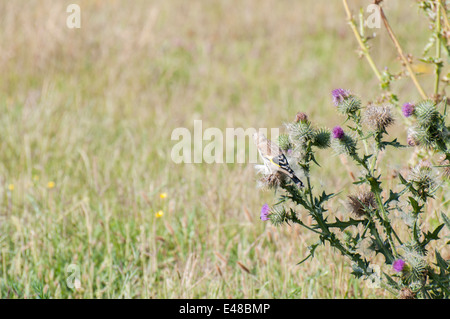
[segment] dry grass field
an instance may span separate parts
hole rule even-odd
[[[75,1],[81,6],[81,29],[69,29],[66,25],[66,6],[74,1],[24,0],[0,1],[0,298],[389,298],[383,290],[367,288],[365,282],[352,277],[350,263],[329,247],[318,249],[314,259],[297,265],[308,253],[307,247],[318,239],[298,227],[274,227],[258,219],[261,205],[275,201],[273,191],[257,191],[253,164],[175,164],[171,159],[171,132],[180,126],[192,130],[194,120],[203,120],[203,128],[280,127],[302,110],[319,126],[332,127],[342,122],[333,109],[330,93],[336,87],[349,88],[368,101],[380,93],[379,85],[365,61],[358,58],[356,42],[346,21],[341,1],[315,0],[290,1],[284,0],[209,1],[197,0]],[[415,32],[422,23],[415,4],[386,0],[385,7],[407,52],[420,53],[429,34]],[[325,189],[343,193],[329,208],[330,214],[346,216],[345,197],[352,182],[339,157],[325,153],[318,157],[323,167],[311,174]],[[385,30],[377,28],[372,53],[379,67],[401,68]],[[394,89],[413,100],[419,98],[410,81],[397,82]],[[75,265],[79,275],[78,289],[68,288],[68,265]],[[392,130],[404,144],[404,129],[399,122]],[[371,1],[349,1],[354,12]],[[392,151],[392,167],[404,160]],[[444,205],[438,201],[431,209],[429,220],[433,222],[435,208]],[[427,74],[420,77],[427,89]]]

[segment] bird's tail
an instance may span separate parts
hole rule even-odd
[[[297,187],[301,188],[305,186],[304,185],[303,183],[296,175],[292,174],[292,176],[290,176],[292,180],[297,186]]]

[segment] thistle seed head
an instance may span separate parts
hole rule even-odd
[[[275,173],[261,175],[258,185],[260,188],[265,189],[276,189],[281,186],[286,184],[288,181],[287,175],[279,171],[273,172]]]
[[[367,191],[361,191],[355,195],[348,196],[348,205],[352,213],[358,217],[362,217],[371,213],[377,207],[374,193]]]
[[[365,110],[363,117],[364,122],[370,127],[374,130],[381,131],[385,131],[387,127],[394,123],[394,119],[391,112],[391,106],[387,105],[379,106],[373,105],[369,105]]]

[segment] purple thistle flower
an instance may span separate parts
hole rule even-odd
[[[405,265],[405,261],[401,259],[398,259],[393,262],[393,268],[396,272],[400,272],[403,271]]]
[[[332,91],[333,103],[337,106],[343,101],[350,96],[350,92],[349,91],[344,89],[338,88],[339,89],[335,89]]]
[[[405,103],[402,107],[402,112],[405,117],[409,117],[414,114],[415,109],[415,105],[409,102],[407,103]]]
[[[265,221],[269,220],[268,216],[270,211],[270,208],[268,204],[267,203],[263,205],[261,209],[260,219],[264,221]]]
[[[333,128],[332,133],[333,138],[338,139],[342,139],[344,137],[344,133],[343,129],[339,126],[337,126]]]

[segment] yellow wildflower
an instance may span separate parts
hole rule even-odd
[[[165,199],[167,197],[167,193],[163,192],[164,193],[160,193],[159,197],[162,199]]]
[[[55,182],[51,181],[47,183],[47,188],[51,189],[55,187]]]
[[[165,213],[161,210],[159,210],[155,215],[156,218],[161,218],[164,214]]]
[[[13,184],[9,184],[8,187],[9,191],[13,191],[14,189],[14,185]]]

